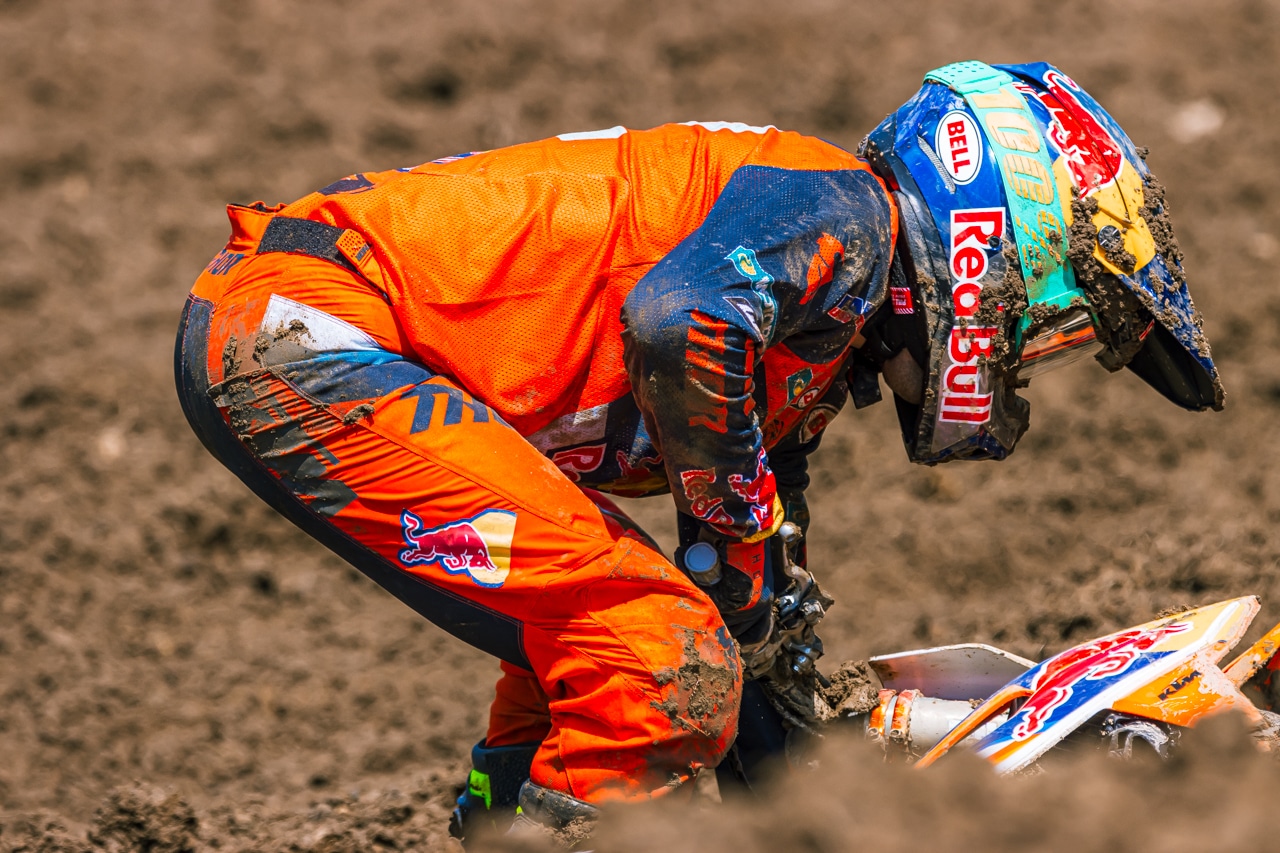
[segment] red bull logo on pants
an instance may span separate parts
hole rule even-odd
[[[516,513],[508,510],[486,510],[470,518],[448,523],[429,529],[419,516],[406,509],[402,512],[401,521],[405,547],[398,555],[400,562],[407,567],[436,565],[449,574],[466,573],[479,587],[494,588],[502,586],[510,571],[511,548],[516,522]]]

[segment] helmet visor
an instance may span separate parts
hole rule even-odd
[[[1103,341],[1099,339],[1092,317],[1087,309],[1080,307],[1057,315],[1030,330],[1021,350],[1017,375],[1020,383],[1060,367],[1097,356],[1105,347]]]

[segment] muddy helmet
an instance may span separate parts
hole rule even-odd
[[[907,348],[926,376],[919,401],[895,399],[910,459],[929,464],[961,458],[1002,458],[1010,453],[1029,422],[1029,403],[1015,393],[1038,373],[1091,355],[1111,371],[1128,368],[1173,402],[1189,410],[1222,409],[1223,390],[1188,290],[1165,207],[1163,187],[1151,175],[1138,148],[1100,105],[1064,73],[1045,63],[994,66],[964,61],[929,72],[921,89],[869,135],[861,152],[897,198],[901,227],[889,301],[868,330],[884,356]]]

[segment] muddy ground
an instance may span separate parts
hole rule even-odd
[[[723,2],[217,0],[0,0],[0,672],[0,850],[292,850],[445,849],[443,823],[470,744],[480,736],[496,664],[438,631],[275,516],[205,454],[182,420],[171,384],[172,335],[188,284],[226,237],[225,202],[292,199],[356,169],[382,168],[574,130],[695,119],[774,123],[850,146],[916,89],[924,70],[956,59],[1053,60],[1092,91],[1143,146],[1167,187],[1191,282],[1229,392],[1225,413],[1192,415],[1173,408],[1134,378],[1085,365],[1035,382],[1031,432],[1009,462],[927,469],[907,465],[888,405],[841,416],[817,459],[810,561],[839,600],[823,631],[833,660],[945,642],[984,640],[1034,658],[1178,605],[1256,592],[1265,598],[1261,622],[1280,619],[1276,420],[1280,413],[1280,294],[1275,291],[1280,134],[1276,103],[1280,10],[1263,0],[1076,0],[1069,2],[754,0]],[[1207,734],[1187,758],[1165,769],[1089,762],[1032,780],[998,781],[967,761],[913,776],[850,745],[833,752],[813,780],[796,779],[766,807],[619,818],[612,849],[1174,849],[1272,849],[1280,767],[1254,761],[1225,723]],[[670,541],[669,504],[662,498],[638,504],[636,513]]]

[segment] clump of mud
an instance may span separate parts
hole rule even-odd
[[[877,704],[878,692],[881,686],[878,678],[871,669],[867,661],[846,661],[828,678],[829,684],[822,689],[821,696],[828,707],[832,709],[834,716],[843,717],[859,714],[871,710]]]
[[[726,666],[709,662],[698,649],[698,637],[690,631],[685,637],[684,648],[685,661],[678,669],[664,668],[654,674],[660,687],[675,683],[675,688],[662,703],[653,702],[651,706],[665,714],[673,723],[689,727],[688,720],[698,721],[709,736],[718,737],[723,732],[722,711],[736,691],[733,672]]]
[[[260,332],[255,341],[252,357],[255,362],[262,366],[278,365],[305,359],[312,354],[307,345],[311,335],[306,325],[301,320],[293,319],[286,325],[282,323],[269,333]]]
[[[982,300],[974,318],[977,323],[998,327],[999,331],[991,343],[990,355],[986,357],[987,364],[997,373],[1006,373],[1016,366],[1018,354],[1013,346],[1017,322],[1028,309],[1027,289],[1016,244],[1006,241],[1001,253],[1006,267],[1000,282],[984,287]]]
[[[1077,283],[1088,294],[1090,302],[1108,337],[1108,350],[1099,361],[1110,371],[1117,371],[1129,363],[1143,345],[1148,319],[1156,307],[1153,300],[1148,299],[1146,304],[1098,261],[1093,251],[1099,246],[1098,230],[1092,218],[1098,207],[1097,199],[1077,196],[1072,201],[1072,223],[1070,227],[1068,256],[1075,272]],[[1136,260],[1121,248],[1124,257],[1117,256],[1114,249],[1107,254],[1108,260],[1122,270],[1132,270]]]
[[[1194,329],[1191,345],[1202,358],[1211,358],[1210,347],[1202,332],[1203,318],[1187,293],[1182,251],[1173,232],[1163,184],[1152,175],[1144,177],[1144,203],[1139,213],[1151,231],[1157,253],[1169,273],[1173,284],[1166,284],[1153,275],[1150,279],[1155,295],[1142,288],[1129,289],[1097,260],[1094,249],[1099,247],[1109,263],[1127,275],[1133,274],[1137,259],[1123,249],[1122,236],[1113,225],[1097,229],[1091,218],[1098,208],[1096,199],[1077,196],[1072,201],[1073,222],[1069,232],[1069,256],[1076,271],[1078,281],[1089,295],[1110,339],[1108,351],[1099,358],[1100,363],[1114,372],[1127,364],[1144,344],[1147,319],[1151,317],[1171,331],[1188,321]],[[1215,380],[1214,410],[1222,410],[1225,396],[1221,383]],[[1178,309],[1168,298],[1173,293],[1180,293],[1187,310]]]
[[[1170,218],[1165,186],[1153,175],[1148,175],[1144,180],[1144,206],[1139,213],[1146,222],[1155,242],[1157,250],[1164,258],[1177,287],[1181,288],[1186,282],[1183,266],[1183,253],[1174,233]]]

